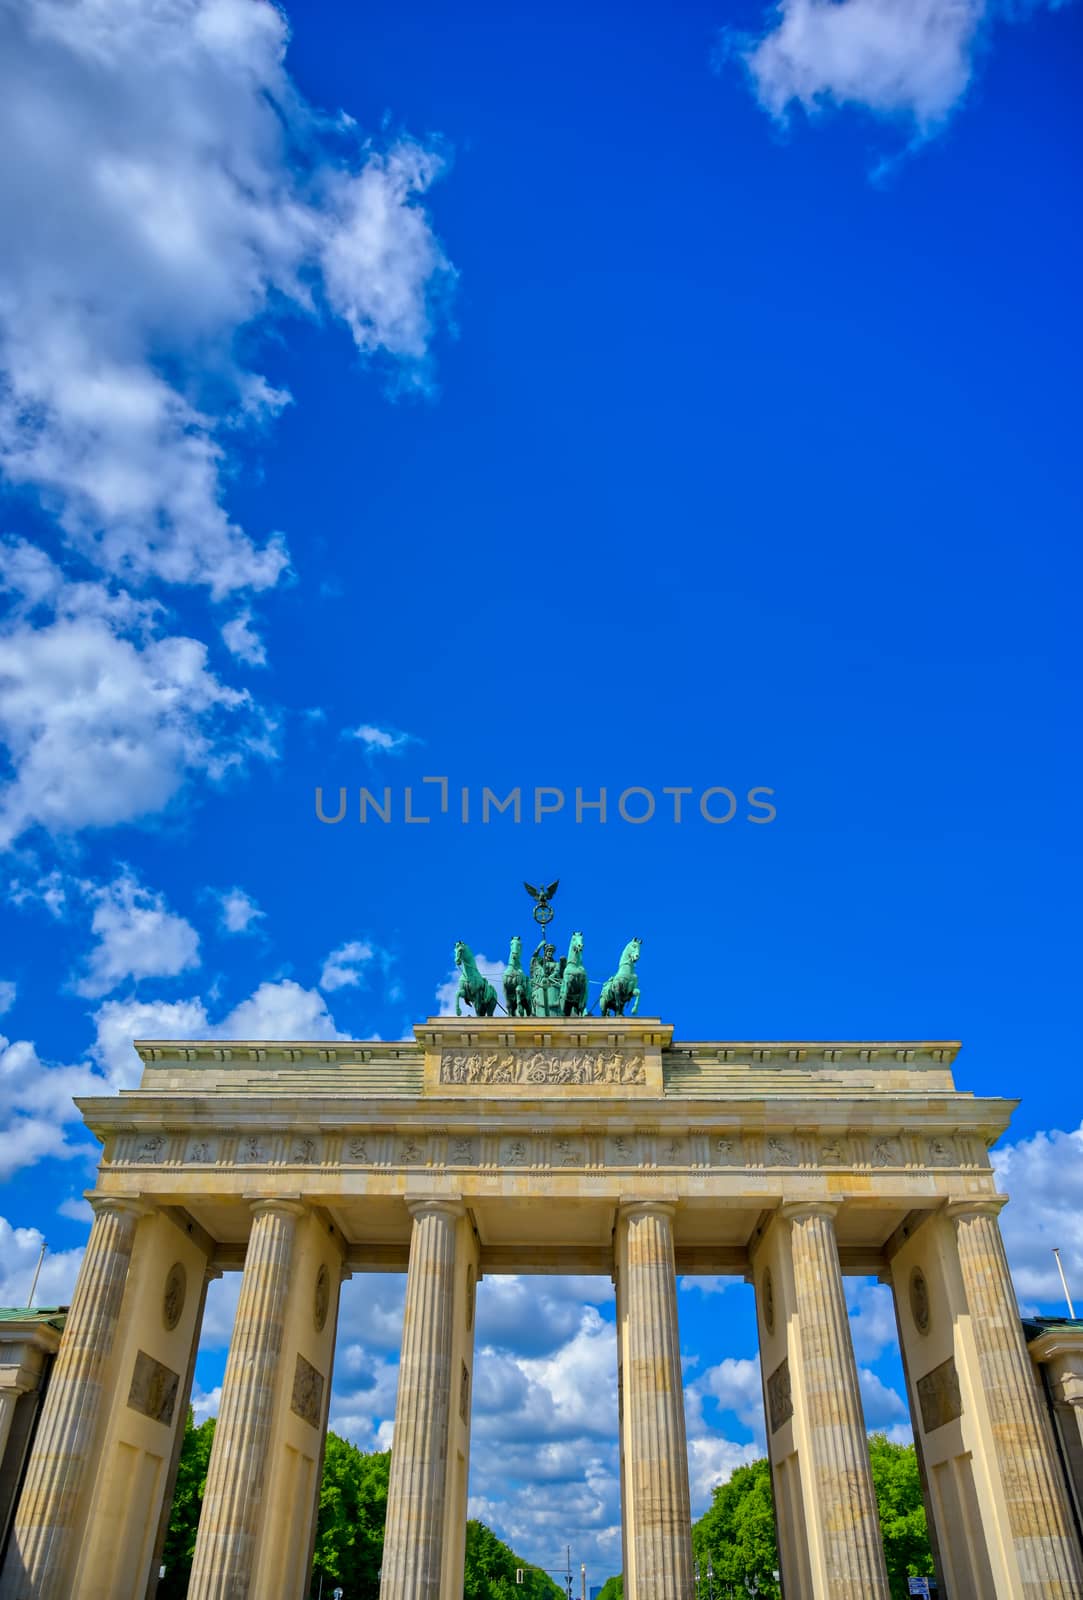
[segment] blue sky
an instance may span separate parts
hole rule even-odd
[[[20,0],[1,20],[0,579],[0,1029],[0,1299],[22,1298],[44,1234],[50,1297],[71,1293],[94,1162],[69,1097],[136,1081],[133,1034],[399,1035],[435,1008],[459,936],[493,961],[530,922],[521,881],[560,878],[557,932],[585,929],[587,969],[604,978],[631,933],[643,936],[642,1003],[687,1038],[961,1038],[960,1087],[1021,1097],[1004,1163],[1009,1247],[1024,1303],[1057,1310],[1054,1243],[1083,1295],[1078,788],[1078,124],[1070,109],[1082,37],[1076,8],[884,0],[678,7],[293,6],[287,19],[260,0],[177,0],[175,7]],[[544,1566],[571,1540],[601,1577],[617,1566],[614,1410],[594,1404],[612,1364],[612,1304],[604,1283],[483,1285],[474,1506]],[[686,1286],[680,1298],[698,1498],[763,1435],[746,1288]],[[399,1282],[349,1286],[341,1333],[336,1420],[363,1444],[386,1438],[393,1408]],[[906,1428],[883,1290],[852,1287],[870,1423]],[[696,800],[709,787],[773,790],[774,821],[705,822]],[[231,1310],[227,1283],[213,1303],[199,1381],[211,1408]],[[394,821],[355,821],[359,785],[393,789]],[[478,821],[482,790],[518,787],[527,813]],[[616,799],[634,785],[657,797],[649,823],[621,821]],[[347,821],[316,821],[315,786],[351,792]],[[534,824],[529,799],[539,785],[562,790],[566,808]],[[575,789],[610,806],[574,821]],[[664,788],[692,788],[680,825]],[[429,824],[402,820],[405,786]]]

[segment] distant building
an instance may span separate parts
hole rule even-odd
[[[1083,1544],[1083,1319],[1036,1317],[1023,1319],[1023,1330],[1050,1418],[1078,1532]]]
[[[27,1309],[0,1309],[0,1565],[2,1563],[16,1497],[19,1491],[44,1392],[66,1319],[67,1307]]]

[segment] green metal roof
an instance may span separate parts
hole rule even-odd
[[[13,1308],[0,1307],[0,1324],[18,1322],[44,1322],[61,1332],[65,1325],[68,1306],[53,1307]]]

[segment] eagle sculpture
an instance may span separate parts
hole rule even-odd
[[[524,881],[524,887],[532,898],[536,901],[539,906],[547,906],[552,897],[559,887],[559,879],[547,887],[540,890]]]

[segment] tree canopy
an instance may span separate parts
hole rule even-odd
[[[324,1600],[339,1585],[350,1600],[378,1600],[391,1452],[365,1453],[330,1431],[327,1437],[319,1500],[311,1594],[317,1596],[322,1575]],[[158,1587],[158,1600],[184,1600],[188,1586],[215,1425],[214,1418],[197,1427],[190,1409],[184,1433],[169,1529],[162,1557],[166,1572]],[[478,1520],[467,1523],[464,1600],[557,1600],[564,1593],[545,1573],[529,1565]],[[520,1567],[525,1575],[522,1586],[515,1582]]]
[[[764,1600],[775,1600],[780,1591],[771,1574],[779,1568],[769,1462],[764,1458],[737,1469],[728,1481],[715,1489],[711,1506],[693,1527],[693,1548],[704,1574],[709,1559],[715,1575],[715,1596],[724,1596],[729,1585],[744,1594],[744,1579],[756,1578]],[[885,1550],[892,1600],[906,1600],[909,1576],[932,1575],[933,1567],[914,1446],[891,1443],[883,1433],[869,1437],[870,1458]]]

